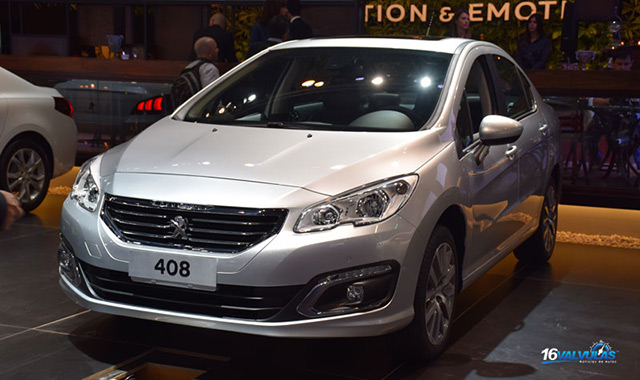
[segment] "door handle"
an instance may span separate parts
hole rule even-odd
[[[511,160],[513,160],[515,157],[516,153],[518,149],[516,145],[510,145],[512,146],[508,146],[507,151],[506,149],[505,155]]]
[[[543,124],[539,127],[538,131],[539,130],[543,136],[547,136],[548,134],[548,128],[549,130],[548,124]]]

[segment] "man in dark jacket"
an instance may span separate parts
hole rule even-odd
[[[21,217],[24,213],[23,209],[21,208],[19,200],[12,194],[8,192],[0,190],[0,231],[8,229],[11,224],[16,220]]]
[[[261,41],[250,43],[247,55],[247,59],[261,51],[279,43],[286,39],[289,23],[285,15],[276,15],[269,20],[267,27],[269,38],[265,41]]]
[[[193,39],[193,44],[202,37],[210,37],[215,40],[219,50],[218,55],[218,62],[238,62],[235,52],[233,35],[230,31],[226,30],[226,19],[224,15],[220,13],[216,13],[211,16],[208,27],[203,28],[195,32]],[[196,59],[196,54],[193,48],[188,60],[192,61]]]
[[[311,27],[301,18],[301,5],[299,0],[287,0],[287,8],[290,19],[288,38],[290,40],[311,38],[313,34]]]

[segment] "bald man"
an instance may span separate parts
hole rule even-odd
[[[210,37],[201,37],[194,43],[194,50],[198,58],[187,65],[181,72],[174,82],[171,90],[170,101],[167,106],[167,110],[171,111],[175,109],[196,93],[219,77],[219,71],[213,62],[218,58],[218,50],[217,45],[214,39]]]
[[[208,26],[198,30],[194,34],[193,40],[194,44],[200,37],[210,37],[216,40],[217,45],[219,49],[218,61],[223,62],[238,62],[236,55],[234,44],[234,37],[232,33],[226,29],[226,17],[221,13],[215,13],[210,17]],[[193,60],[196,58],[196,54],[193,49],[188,59]]]
[[[201,84],[201,88],[203,88],[219,77],[219,69],[212,63],[218,59],[218,48],[215,39],[208,37],[201,37],[194,43],[194,50],[198,58],[185,67],[185,70],[189,69],[199,64],[199,75]]]

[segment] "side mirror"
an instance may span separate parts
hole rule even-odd
[[[523,125],[517,121],[507,117],[496,115],[488,115],[481,120],[479,131],[480,139],[484,145],[490,146],[507,144],[515,142],[521,135],[523,131]]]

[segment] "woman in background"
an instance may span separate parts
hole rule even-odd
[[[525,69],[545,69],[551,53],[551,39],[544,34],[543,22],[543,18],[541,14],[532,14],[529,18],[527,24],[527,28],[518,43],[515,58],[518,64]]]
[[[449,31],[444,35],[449,37],[464,38],[472,39],[473,37],[470,30],[470,23],[468,11],[464,9],[460,9],[455,12],[453,19],[450,21]]]

